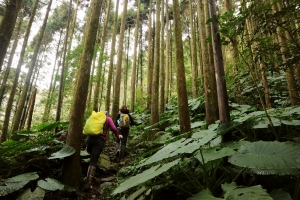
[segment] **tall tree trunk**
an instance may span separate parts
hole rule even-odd
[[[116,3],[116,8],[114,16],[114,21],[112,39],[111,45],[110,58],[108,74],[107,85],[106,97],[105,106],[105,110],[110,111],[110,103],[111,95],[112,77],[114,69],[113,63],[115,52],[115,48],[117,29],[118,9],[119,7],[119,0],[117,0]]]
[[[123,103],[125,106],[127,103],[127,85],[129,65],[129,53],[130,37],[130,25],[128,28],[127,46],[126,49],[126,62],[124,71],[125,75],[123,79],[124,83],[124,92],[123,90],[124,94]]]
[[[137,72],[136,74],[137,68],[137,50],[138,38],[140,18],[140,6],[141,2],[142,1],[138,0],[138,5],[137,3],[138,10],[137,8],[136,24],[134,36],[134,42],[133,63],[131,79],[131,88],[130,105],[130,111],[133,112],[134,112],[135,98],[136,80]]]
[[[94,52],[94,49],[97,32],[99,21],[100,11],[101,5],[101,1],[96,0],[92,0],[90,4],[90,8],[87,23],[85,29],[84,44],[83,51],[80,62],[80,67],[78,73],[77,81],[74,96],[74,102],[71,108],[69,130],[66,144],[72,147],[77,151],[73,155],[64,159],[63,165],[62,182],[67,185],[79,190],[80,184],[81,169],[80,162],[80,152],[81,144],[82,126],[84,113],[87,97],[90,73],[91,64]]]
[[[161,25],[160,20],[156,20],[155,27],[155,36],[154,55],[153,75],[152,78],[152,92],[151,99],[152,97],[151,104],[151,126],[159,121],[159,72],[160,44],[160,31],[161,31],[160,27]],[[156,19],[160,19],[161,1],[162,0],[157,0],[156,3]],[[150,140],[154,139],[154,136],[156,132],[152,132],[150,136]]]
[[[18,45],[20,35],[20,31],[22,26],[23,18],[23,13],[22,15],[19,19],[18,25],[17,26],[17,30],[16,30],[14,42],[10,54],[6,69],[5,70],[2,81],[0,88],[0,106],[1,106],[5,91],[6,87],[6,82],[7,82],[11,67],[12,63],[15,53],[16,49]]]
[[[153,0],[150,0],[149,5],[148,23],[148,65],[147,82],[147,110],[150,110],[151,106],[152,94],[152,87],[153,69],[153,58],[152,60],[153,55],[152,38],[152,4]]]
[[[166,10],[166,45],[165,58],[166,56],[165,65],[166,70],[165,81],[165,104],[167,104],[169,100],[170,86],[170,61],[169,57],[170,53],[169,47],[170,49],[170,32],[169,17],[168,4],[168,0],[166,0],[165,6]]]
[[[14,121],[12,127],[12,134],[14,134],[16,130],[17,131],[21,117],[22,112],[25,102],[29,86],[30,81],[35,65],[36,61],[44,34],[44,33],[48,18],[50,9],[51,8],[52,0],[50,0],[50,1],[47,8],[46,14],[44,19],[43,24],[38,37],[38,40],[34,48],[34,51],[31,62],[30,61],[29,69],[27,75],[22,91],[19,104],[18,105],[17,110]]]
[[[230,38],[231,41],[230,46],[227,47],[229,48],[233,48],[228,50],[232,51],[231,52],[232,63],[234,66],[234,72],[237,73],[238,69],[239,60],[238,43],[238,39],[235,37]],[[233,5],[233,1],[231,0],[224,0],[224,5],[225,11],[229,13],[234,11]]]
[[[9,0],[9,1],[6,5],[6,7],[4,15],[1,21],[0,28],[0,72],[2,71],[2,67],[5,56],[12,36],[18,14],[21,7],[22,1],[23,0]]]
[[[7,104],[5,112],[5,115],[2,128],[2,133],[0,141],[1,142],[7,141],[6,140],[8,133],[8,128],[11,112],[15,95],[17,89],[18,81],[20,75],[21,69],[21,67],[23,64],[25,52],[25,50],[27,46],[28,41],[31,27],[34,19],[39,1],[40,0],[36,0],[32,9],[31,16],[29,20],[24,38],[20,54],[18,64],[16,69],[15,74],[11,91]]]
[[[86,106],[86,114],[89,115],[90,115],[90,114],[92,110],[91,99],[93,92],[94,78],[94,74],[96,63],[95,65],[96,61],[96,57],[97,58],[95,54],[95,51],[94,54],[92,64],[92,72],[91,72],[89,85],[88,94]]]
[[[116,72],[114,90],[114,98],[112,108],[112,115],[114,118],[117,114],[119,110],[120,94],[121,73],[122,64],[123,46],[124,41],[125,25],[126,21],[127,9],[128,0],[124,0],[124,5],[123,9],[121,25],[119,41],[117,59]]]
[[[103,66],[104,52],[105,45],[106,41],[105,41],[107,29],[107,26],[110,14],[109,16],[111,1],[112,0],[108,0],[107,5],[106,13],[104,22],[103,26],[102,37],[101,35],[100,53],[98,63],[96,78],[96,83],[94,95],[93,108],[94,111],[98,111],[100,109],[98,108],[99,102],[99,95],[101,78],[101,74]],[[102,81],[103,83],[103,80]]]
[[[191,35],[191,44],[190,42],[191,50],[191,56],[192,74],[192,94],[193,98],[196,98],[199,90],[197,81],[198,77],[197,62],[197,56],[196,43],[196,39],[194,27],[193,18],[193,12],[194,14],[192,7],[192,0],[189,0],[189,24]]]
[[[26,101],[24,105],[23,113],[21,117],[20,123],[19,130],[24,129],[25,125],[25,122],[27,118],[29,112],[30,104],[32,97],[31,95],[32,91],[33,84],[35,88],[36,86],[36,82],[38,78],[40,69],[42,65],[43,64],[41,64],[44,57],[44,53],[41,57],[41,59],[39,58],[37,58],[36,66],[32,77],[30,82],[30,86],[29,86],[27,94]],[[44,49],[48,48],[45,45]]]
[[[63,97],[64,79],[67,68],[66,59],[67,48],[68,44],[69,32],[69,26],[71,18],[72,6],[72,0],[70,0],[69,5],[67,22],[66,29],[65,37],[64,42],[63,55],[62,59],[63,58],[61,71],[60,82],[59,86],[58,99],[56,111],[56,122],[58,122],[60,121],[62,102],[63,104]],[[55,128],[55,133],[57,133],[58,129],[58,127]]]
[[[26,126],[26,130],[30,130],[31,126],[31,125],[33,114],[35,103],[36,96],[37,90],[37,89],[35,86],[34,88],[31,95],[31,99],[29,107],[29,113]]]
[[[228,102],[227,88],[226,85],[224,67],[221,47],[220,36],[218,32],[219,31],[218,24],[216,20],[213,20],[213,22],[211,22],[211,27],[213,46],[214,58],[214,62],[217,87],[218,99],[219,114],[220,122],[221,124],[230,121],[230,114]],[[209,7],[210,9],[210,17],[215,19],[216,15],[216,6],[215,1],[210,1]]]
[[[159,112],[160,114],[164,112],[165,108],[165,76],[166,72],[165,72],[167,68],[164,63],[165,53],[164,49],[165,51],[164,33],[165,33],[164,31],[165,27],[164,20],[165,19],[164,8],[165,7],[164,0],[161,0],[161,22],[160,37],[161,41],[160,44],[160,48],[161,50],[159,60],[160,58],[159,65],[159,79],[160,77],[159,84],[159,106]]]
[[[293,66],[286,66],[285,72],[286,76],[289,93],[290,99],[292,106],[299,105],[300,105],[300,97],[298,93],[296,80],[295,79],[295,75],[294,71]],[[276,29],[278,33],[278,37],[280,45],[281,45],[282,59],[285,62],[288,58],[288,53],[289,53],[287,49],[287,41],[291,39],[291,38],[288,32],[285,30],[283,36],[281,33],[280,35],[281,29],[278,25],[276,28]],[[280,13],[282,10],[281,2],[277,2],[277,8]]]
[[[44,111],[42,119],[43,124],[44,123],[48,121],[51,108],[52,102],[52,97],[53,91],[55,87],[55,74],[56,64],[58,59],[59,53],[60,42],[61,42],[62,31],[61,29],[56,51],[55,60],[54,59],[54,64],[51,77],[50,85],[47,97]],[[59,65],[58,64],[57,71],[59,67]]]
[[[199,5],[198,12],[203,13],[200,17],[200,27],[201,49],[203,61],[203,76],[202,74],[203,79],[205,96],[205,101],[206,125],[207,127],[211,124],[215,123],[219,118],[218,106],[218,102],[215,73],[213,61],[213,56],[212,47],[210,43],[206,43],[205,39],[211,35],[210,26],[205,25],[205,22],[209,19],[208,2],[205,0],[202,2],[204,3],[198,2]]]
[[[188,103],[186,85],[185,71],[184,62],[183,50],[182,35],[182,31],[180,19],[180,12],[178,0],[173,0],[173,12],[174,16],[175,36],[175,44],[176,62],[176,66],[177,72],[176,70],[177,78],[177,86],[178,100],[179,118],[180,130],[183,134],[189,132],[188,137],[191,137],[191,130]]]

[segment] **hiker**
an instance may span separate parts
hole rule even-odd
[[[90,118],[95,114],[102,114],[105,116],[100,116],[104,118],[104,125],[102,122],[103,129],[102,134],[92,135],[88,135],[86,141],[86,149],[87,151],[90,155],[90,160],[86,178],[84,186],[84,189],[87,190],[91,188],[91,183],[95,174],[96,170],[97,162],[103,149],[104,149],[106,138],[106,134],[109,128],[113,133],[114,133],[116,137],[120,139],[122,138],[113,122],[112,118],[108,116],[107,117],[107,112],[103,113],[104,112],[100,113],[93,112],[92,116]]]
[[[122,105],[119,112],[116,117],[115,124],[117,127],[119,132],[123,137],[121,141],[121,145],[120,150],[117,151],[117,156],[119,156],[121,162],[124,162],[125,153],[126,145],[130,127],[131,125],[135,125],[134,121],[131,115],[130,115],[126,105]],[[120,141],[117,137],[117,149],[118,148],[120,144]]]

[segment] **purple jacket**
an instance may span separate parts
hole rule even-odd
[[[101,134],[101,136],[105,141],[106,139],[106,133],[107,133],[109,129],[114,133],[117,138],[119,138],[119,134],[117,129],[111,117],[107,116],[106,117],[106,121],[104,125],[104,129],[103,127],[105,134]]]

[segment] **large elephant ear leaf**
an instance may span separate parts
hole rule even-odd
[[[134,176],[133,176],[122,183],[121,183],[119,187],[115,189],[113,193],[114,195],[125,191],[131,188],[147,181],[165,172],[175,165],[179,162],[179,159],[178,159],[174,161],[163,165],[164,166],[159,167],[159,165],[154,166],[149,169],[144,171],[141,173]]]
[[[211,192],[207,189],[205,190],[204,190],[196,194],[192,197],[191,197],[186,200],[201,200],[199,199],[204,200],[221,200],[221,198],[217,198],[213,196]]]
[[[230,156],[236,154],[236,150],[235,152],[233,149],[226,147],[221,148],[219,147],[212,147],[207,149],[206,149],[202,151],[202,156],[200,152],[196,157],[199,161],[203,163],[207,163],[207,162],[219,159]]]
[[[226,183],[224,184],[222,184],[222,189],[223,189],[225,193],[224,195],[224,199],[236,200],[247,199],[252,199],[269,200],[273,200],[268,193],[267,193],[265,189],[264,189],[259,185],[254,186],[250,187],[244,187],[236,186],[236,184],[234,183],[229,183],[231,184]]]
[[[28,172],[30,173],[26,173],[22,174],[9,178],[4,182],[8,183],[12,183],[16,182],[27,181],[35,180],[40,177],[38,176],[37,172]]]
[[[51,157],[47,158],[50,159],[54,159],[67,157],[73,155],[75,153],[75,149],[72,147],[68,146],[64,146],[61,150],[55,153],[51,154]]]
[[[38,181],[38,186],[46,190],[53,191],[59,190],[63,190],[64,189],[64,185],[58,181],[54,179],[50,178],[46,178],[46,181],[42,180]]]
[[[30,172],[28,173],[23,174],[13,177],[12,177],[8,179],[4,182],[4,186],[0,186],[0,196],[6,196],[6,195],[11,193],[22,188],[23,187],[32,180],[35,180],[40,177],[38,175],[36,172]]]
[[[239,150],[239,153],[230,157],[229,162],[235,165],[242,167],[246,167],[252,169],[255,173],[266,174],[292,174],[297,173],[300,165],[300,146],[294,143],[286,142],[270,142],[260,141],[258,142],[254,142],[247,145],[243,145]]]

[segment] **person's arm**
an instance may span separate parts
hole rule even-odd
[[[109,117],[107,117],[106,120],[110,129],[115,135],[117,138],[122,138],[122,135],[119,134],[117,129],[113,122],[113,120]]]

